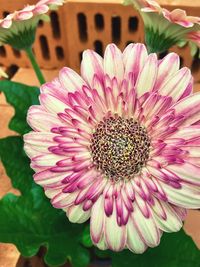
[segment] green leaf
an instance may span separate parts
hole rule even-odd
[[[15,115],[14,116],[11,120],[9,124],[9,128],[12,130],[16,131],[17,133],[22,134],[26,133],[30,131],[30,127],[28,125],[26,121],[27,111],[31,105],[33,105],[38,104],[38,100],[39,90],[37,87],[28,86],[20,83],[14,82],[7,80],[3,80],[1,81],[0,82],[0,91],[1,91],[5,94],[7,102],[14,107],[15,111]]]
[[[72,265],[76,267],[83,267],[88,265],[89,261],[89,253],[80,243],[80,237],[85,225],[73,224],[69,222],[64,212],[53,208],[40,187],[35,185],[27,194],[19,197],[11,194],[6,195],[0,202],[0,212],[1,216],[0,225],[0,242],[10,243],[14,243],[23,256],[28,257],[35,255],[41,246],[45,246],[48,249],[44,258],[46,263],[52,266],[58,266],[65,263],[67,259],[71,261]]]
[[[6,170],[7,175],[11,178],[13,186],[21,191],[22,195],[20,197],[10,194],[6,195],[0,202],[0,242],[11,243],[15,244],[23,256],[30,257],[36,254],[41,246],[47,246],[47,252],[45,256],[45,261],[50,265],[62,265],[68,258],[75,267],[85,267],[89,262],[89,256],[88,252],[81,244],[82,233],[86,225],[73,224],[69,222],[64,212],[60,210],[54,209],[50,203],[50,200],[46,198],[41,187],[37,186],[32,178],[33,172],[30,168],[30,163],[23,149],[23,139],[19,136],[14,136],[0,139],[0,154],[1,160]]]
[[[161,242],[159,246],[155,248],[149,248],[144,254],[138,255],[133,253],[128,250],[123,251],[118,253],[110,252],[109,255],[112,259],[112,267],[128,267],[132,266],[139,267],[183,267],[200,267],[200,251],[196,246],[191,238],[182,230],[177,233],[170,233],[172,234],[167,233],[162,236]],[[101,251],[101,254],[97,253],[98,255],[105,256]],[[105,255],[108,256],[105,250]]]
[[[89,248],[93,246],[93,245],[90,235],[90,227],[91,226],[87,225],[84,230],[82,234],[81,241],[84,246]]]
[[[5,168],[7,175],[10,177],[13,187],[20,190],[23,194],[29,191],[33,185],[33,172],[30,168],[30,162],[25,153],[23,149],[23,141],[21,137],[19,136],[11,136],[13,137],[9,137],[2,139],[0,139],[0,158]]]

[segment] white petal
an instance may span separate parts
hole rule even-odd
[[[63,193],[62,191],[62,187],[59,191],[60,193],[53,197],[51,203],[52,201],[52,205],[56,208],[65,208],[70,206],[73,205],[76,198],[79,192],[80,191],[76,191],[72,193]],[[64,184],[63,188],[65,186]]]
[[[186,119],[182,124],[182,126],[188,126],[194,123],[199,120],[200,116],[200,104],[199,106],[200,100],[200,93],[195,93],[197,94],[194,94],[182,99],[182,100],[172,106],[172,108],[174,108],[177,116],[179,115],[183,115],[187,118]]]
[[[98,242],[100,243],[95,244],[100,250],[104,250],[108,249],[108,246],[107,245],[104,237],[102,237],[102,239]]]
[[[86,211],[83,210],[82,205],[74,205],[68,208],[66,208],[66,212],[69,219],[72,223],[83,223],[89,219],[90,215],[90,210]]]
[[[99,243],[100,240],[102,236],[104,225],[104,219],[105,215],[104,206],[104,199],[102,195],[98,198],[98,199],[94,204],[91,211],[90,228],[91,237],[94,243]]]
[[[32,159],[35,164],[39,166],[50,167],[54,166],[57,162],[64,159],[64,157],[59,155],[53,154],[43,154],[45,155],[40,155],[33,158]]]
[[[114,203],[113,211],[112,216],[111,214],[108,218],[106,215],[105,220],[105,234],[106,242],[109,248],[114,251],[119,251],[125,248],[127,236],[126,230],[126,226],[125,225],[119,226],[117,223],[117,217],[115,204]]]
[[[160,201],[154,198],[155,205],[153,206],[152,207],[153,214],[155,221],[156,224],[158,228],[165,232],[175,232],[179,231],[183,224],[180,218],[170,205],[171,204],[161,201]],[[158,211],[162,208],[166,216],[166,218],[162,218],[162,216],[160,216],[160,212]]]
[[[61,112],[65,112],[64,111],[67,107],[65,103],[64,103],[58,99],[50,95],[46,94],[41,94],[40,97],[40,101],[41,103],[46,109],[48,111],[55,114],[56,112],[56,114]]]
[[[120,50],[113,44],[111,44],[106,47],[106,48],[104,56],[104,73],[108,75],[111,79],[115,77],[117,78],[118,82],[121,82],[124,77],[124,67],[122,58],[122,54]]]
[[[139,208],[136,203],[134,207],[133,217],[137,228],[144,240],[147,245],[151,247],[154,247],[158,245],[160,241],[160,232],[157,227],[155,223],[154,219],[151,214],[150,214],[149,218],[144,217]]]
[[[66,88],[67,91],[70,92],[80,91],[81,90],[83,86],[87,86],[87,85],[84,81],[76,72],[71,69],[67,67],[64,67],[59,73],[59,78],[60,82],[64,88]]]
[[[156,54],[150,54],[148,57],[148,58],[145,63],[143,68],[139,74],[138,77],[136,84],[136,89],[138,96],[140,96],[147,92],[151,91],[153,88],[156,80],[158,68],[158,63]]]
[[[44,171],[39,172],[35,174],[34,175],[34,179],[36,183],[41,185],[43,186],[47,186],[58,182],[62,182],[63,179],[67,176],[69,175],[66,173],[60,173],[52,172],[48,170],[44,170]]]
[[[162,183],[162,187],[166,194],[167,195],[168,201],[177,206],[183,207],[184,208],[188,208],[195,209],[200,208],[200,188],[198,191],[198,188],[194,186],[194,187],[188,185],[182,184],[182,188],[178,189],[176,189],[171,186],[167,184]]]
[[[160,89],[166,81],[167,80],[175,73],[179,70],[180,64],[180,59],[178,55],[174,53],[169,53],[168,55],[163,58],[160,62],[159,66],[158,67],[158,73],[155,86],[154,88],[156,91]]]
[[[103,60],[101,56],[100,56],[95,52],[91,50],[87,50],[83,52],[83,58],[81,64],[81,74],[85,81],[87,81],[90,86],[92,87],[92,86],[94,75],[98,76],[98,77],[101,81],[103,78]]]
[[[167,169],[171,171],[180,177],[181,180],[192,183],[198,183],[196,184],[200,185],[200,167],[192,164],[188,162],[184,162],[184,163],[180,165],[176,164],[169,165],[168,164]]]
[[[181,69],[172,77],[169,77],[169,78],[163,85],[160,89],[159,92],[161,95],[167,95],[172,97],[174,101],[178,101],[181,96],[182,96],[184,92],[191,80],[191,71],[187,68],[186,67]]]
[[[39,131],[48,132],[54,127],[58,127],[65,126],[57,116],[51,113],[46,112],[42,107],[43,106],[31,106],[29,109],[27,119],[28,124],[36,131]]]
[[[54,133],[38,132],[31,132],[29,133],[24,135],[23,138],[25,143],[33,146],[37,146],[39,150],[40,147],[48,147],[53,145],[57,143],[52,139],[56,136]]]
[[[135,253],[140,254],[142,254],[147,248],[146,244],[145,244],[141,235],[137,229],[133,218],[130,216],[127,226],[127,247],[132,251]]]
[[[128,78],[129,73],[133,73],[134,80],[136,81],[139,73],[140,73],[148,57],[148,54],[146,48],[143,44],[129,44],[125,49],[123,53],[123,60],[125,68],[125,78]]]

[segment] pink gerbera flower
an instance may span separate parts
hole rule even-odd
[[[167,50],[174,45],[178,44],[180,41],[184,40],[186,35],[191,32],[194,32],[200,30],[200,17],[188,16],[184,10],[180,9],[175,9],[171,11],[161,7],[156,1],[150,0],[124,0],[124,4],[129,5],[129,4],[133,5],[140,13],[144,21],[145,29],[145,37],[148,48],[149,51],[154,52],[162,52]]]
[[[44,20],[49,18],[45,15],[49,10],[61,5],[64,3],[64,0],[41,0],[35,5],[29,5],[25,6],[22,10],[16,11],[12,13],[7,15],[4,19],[0,19],[0,44],[9,44],[15,48],[21,50],[31,46],[34,41],[36,28],[38,24],[39,20]]]
[[[71,222],[82,223],[90,219],[91,236],[93,243],[101,249],[109,249],[117,251],[127,248],[136,253],[143,253],[148,246],[153,247],[159,244],[162,232],[176,232],[182,227],[182,221],[186,214],[186,208],[200,208],[200,154],[199,150],[200,142],[200,93],[192,95],[193,80],[189,69],[185,68],[179,69],[179,57],[173,53],[167,55],[163,60],[158,60],[156,54],[148,55],[145,46],[141,44],[131,44],[122,52],[113,43],[106,48],[104,59],[91,50],[84,51],[81,67],[81,77],[72,70],[65,67],[59,72],[59,77],[41,87],[40,105],[30,107],[28,114],[28,122],[34,131],[24,135],[25,151],[31,159],[31,166],[35,170],[34,181],[43,187],[53,206],[65,211]]]

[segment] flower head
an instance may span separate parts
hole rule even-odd
[[[27,121],[34,131],[24,135],[25,151],[31,159],[31,166],[35,170],[34,181],[43,187],[53,206],[64,210],[72,222],[82,223],[90,219],[91,239],[101,249],[111,249],[117,251],[127,248],[136,253],[143,253],[148,246],[153,247],[158,245],[163,231],[168,232],[178,231],[186,214],[185,208],[200,208],[200,154],[197,148],[200,144],[200,93],[192,95],[193,80],[190,70],[186,68],[179,69],[180,65],[179,57],[172,52],[160,61],[155,54],[148,55],[145,46],[141,44],[131,44],[122,52],[112,43],[106,47],[104,59],[91,50],[84,51],[81,67],[81,77],[72,70],[65,67],[59,72],[59,77],[41,87],[40,105],[30,107]]]
[[[123,4],[131,4],[135,6],[139,11],[144,21],[145,26],[145,30],[146,36],[145,35],[147,45],[150,51],[155,52],[162,52],[168,49],[172,46],[185,39],[185,37],[188,33],[193,32],[200,30],[200,17],[188,16],[185,11],[181,9],[177,9],[170,11],[166,9],[161,7],[156,1],[146,0],[125,0]]]
[[[48,18],[45,14],[51,9],[55,7],[63,4],[64,0],[41,0],[35,5],[29,5],[25,6],[22,10],[16,11],[12,13],[7,15],[5,18],[0,20],[0,44],[9,44],[15,48],[20,50],[29,47],[33,44],[35,37],[35,33],[39,20],[44,20]]]

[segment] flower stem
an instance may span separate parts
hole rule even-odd
[[[31,47],[27,48],[25,50],[29,59],[30,59],[32,66],[41,85],[45,83],[45,80],[43,75],[37,62],[35,57],[33,53],[33,51]]]

